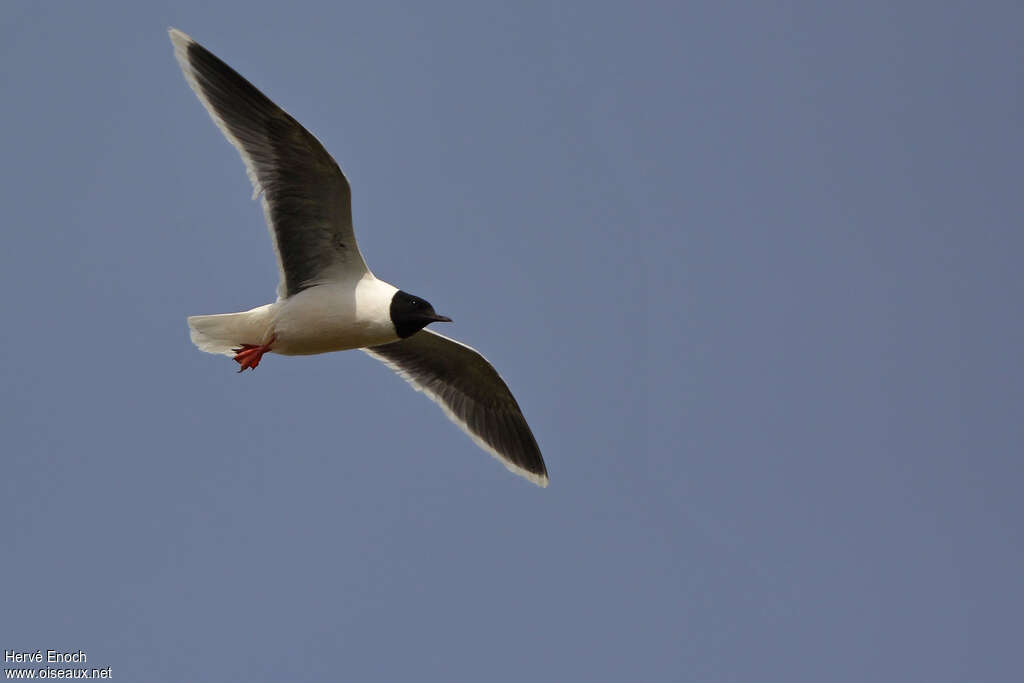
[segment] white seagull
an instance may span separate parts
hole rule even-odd
[[[200,350],[233,356],[242,371],[256,368],[265,352],[296,356],[359,348],[384,363],[442,407],[445,414],[480,446],[512,471],[543,487],[549,482],[540,449],[513,395],[491,364],[473,348],[424,328],[432,322],[452,322],[437,313],[429,303],[373,276],[357,247],[353,229],[350,187],[339,166],[312,134],[230,67],[183,32],[173,28],[168,32],[185,78],[225,137],[239,151],[257,196],[262,195],[263,210],[275,246],[280,273],[276,301],[244,312],[188,317],[192,341]]]

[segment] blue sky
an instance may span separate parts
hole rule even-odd
[[[0,648],[81,650],[118,680],[390,680],[1005,681],[1020,678],[1019,616],[1024,609],[1020,442],[1024,436],[1021,196],[1024,11],[1018,3],[477,3],[32,3],[10,1],[0,15],[4,233],[0,342],[0,519],[4,520]],[[268,236],[241,164],[183,81],[165,31],[182,28],[240,71],[322,140],[350,177],[360,247],[376,274],[428,299],[457,322],[444,331],[482,350],[510,383],[545,453],[552,484],[544,491],[506,472],[385,367],[358,352],[267,360],[241,377],[229,359],[200,353],[188,342],[186,315],[241,310],[272,300],[277,274]]]

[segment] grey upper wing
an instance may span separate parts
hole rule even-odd
[[[338,165],[314,136],[234,70],[184,33],[172,28],[170,34],[176,57],[189,84],[227,139],[238,149],[254,187],[254,197],[262,191],[264,212],[275,243],[281,274],[278,297],[290,296],[325,279],[359,277],[368,270],[356,243],[352,223],[350,187]]]
[[[479,446],[501,461],[508,469],[543,487],[549,482],[546,467],[536,441],[516,401],[505,383],[490,363],[473,348],[425,329],[403,340],[362,350],[388,365],[416,389],[423,392],[440,405],[448,417],[467,433]]]

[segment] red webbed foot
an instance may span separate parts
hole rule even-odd
[[[255,369],[259,364],[263,355],[271,350],[274,339],[273,337],[265,344],[261,345],[243,344],[234,350],[235,354],[234,359],[240,365],[239,374],[247,369]]]

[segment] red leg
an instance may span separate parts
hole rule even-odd
[[[234,349],[235,353],[234,360],[241,366],[238,372],[240,373],[247,369],[255,369],[259,364],[264,354],[270,351],[275,338],[273,336],[266,344],[260,345],[243,344],[238,348]]]

